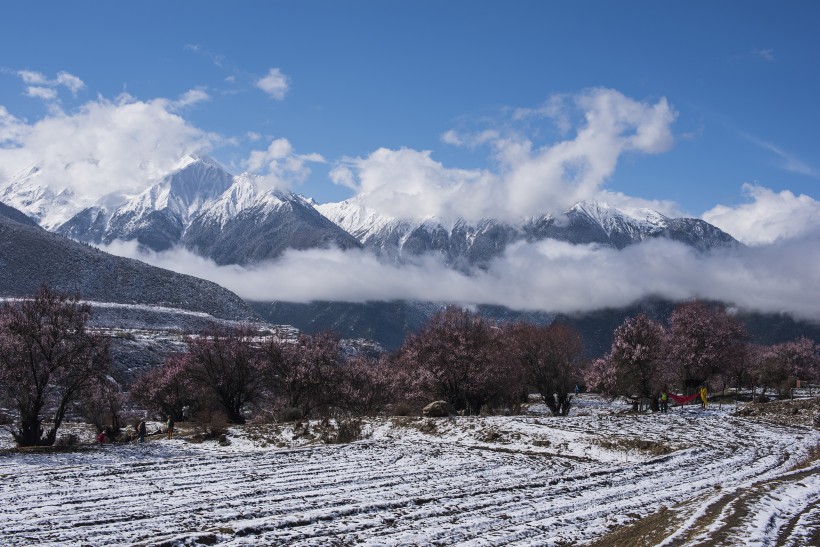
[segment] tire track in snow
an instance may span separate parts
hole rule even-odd
[[[359,542],[372,545],[388,543],[534,545],[560,540],[582,542],[602,535],[613,526],[645,516],[661,505],[675,505],[697,495],[717,503],[716,485],[726,491],[780,475],[814,438],[801,429],[792,433],[806,436],[802,443],[773,435],[771,428],[723,416],[694,419],[678,416],[650,420],[618,417],[554,420],[509,419],[509,424],[548,437],[568,436],[581,442],[597,435],[646,438],[652,440],[686,439],[690,447],[659,458],[631,456],[632,461],[614,461],[611,453],[579,460],[537,455],[538,448],[475,451],[474,447],[493,448],[492,444],[423,437],[286,451],[254,451],[236,454],[159,444],[142,451],[114,448],[101,455],[93,451],[64,458],[56,468],[38,466],[35,455],[22,458],[22,473],[15,474],[0,456],[0,532],[14,545],[49,543],[128,543],[195,540],[199,538],[235,545],[265,544],[324,545]],[[817,513],[812,507],[793,517],[796,538]]]

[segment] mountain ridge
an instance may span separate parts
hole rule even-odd
[[[56,192],[36,185],[39,170],[34,167],[17,175],[0,192],[0,196],[14,195],[16,202],[25,204],[28,215],[51,222],[73,209],[77,211],[59,225],[45,227],[75,240],[97,244],[136,240],[142,247],[161,252],[180,245],[219,264],[248,264],[276,258],[289,249],[300,250],[333,247],[344,249],[363,248],[397,264],[426,253],[440,254],[450,266],[463,271],[485,267],[511,244],[522,241],[536,242],[551,238],[575,244],[595,244],[620,249],[647,239],[665,237],[704,251],[740,245],[734,238],[702,220],[691,218],[669,218],[651,209],[623,209],[592,201],[578,203],[559,216],[541,215],[513,222],[491,219],[469,222],[462,219],[403,219],[386,216],[360,205],[355,199],[319,205],[292,192],[269,188],[263,178],[247,173],[234,176],[209,157],[188,155],[180,160],[171,171],[140,193],[119,203],[113,193],[90,205],[79,199],[72,203],[70,191]]]
[[[644,240],[663,237],[684,243],[702,251],[739,246],[739,242],[718,228],[700,219],[688,218],[669,218],[651,209],[619,209],[600,202],[589,201],[576,204],[559,217],[548,215],[524,218],[517,223],[486,219],[473,223],[460,219],[401,219],[380,215],[351,199],[336,203],[317,205],[317,210],[359,240],[362,246],[390,260],[400,262],[409,255],[413,256],[431,252],[444,255],[450,264],[465,269],[475,265],[486,266],[492,259],[501,255],[509,244],[521,241],[535,242],[547,239],[555,239],[575,244],[596,244],[621,249]]]

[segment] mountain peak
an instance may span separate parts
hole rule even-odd
[[[211,157],[194,153],[190,153],[183,156],[175,162],[171,169],[171,173],[180,171],[194,164],[199,164],[199,165],[215,167],[222,169],[222,167],[214,160]]]
[[[663,228],[668,224],[669,218],[653,209],[643,208],[623,208],[612,206],[604,202],[588,200],[577,203],[569,209],[568,213],[582,214],[594,220],[608,233],[617,225],[641,225],[644,229]]]

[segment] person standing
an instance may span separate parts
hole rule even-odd
[[[699,393],[700,395],[702,408],[706,408],[708,404],[707,399],[707,389],[705,386],[701,386]]]
[[[140,443],[144,443],[145,442],[146,430],[146,426],[145,421],[144,419],[139,422],[139,423],[137,427],[138,438]]]
[[[174,428],[175,422],[174,424],[173,416],[169,414],[167,422],[167,437],[168,439],[172,439]]]
[[[661,413],[666,413],[668,409],[668,401],[669,397],[666,387],[661,391],[660,398],[660,409]]]

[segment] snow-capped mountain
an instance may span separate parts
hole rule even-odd
[[[520,240],[537,241],[550,238],[577,244],[593,243],[620,249],[646,239],[664,237],[682,242],[702,251],[739,244],[731,236],[702,220],[689,218],[672,219],[650,209],[619,209],[600,202],[584,202],[577,204],[557,218],[550,215],[528,218],[516,223],[488,219],[475,223],[469,223],[461,219],[450,221],[431,219],[418,221],[385,217],[351,199],[342,202],[318,205],[317,209],[329,219],[355,237],[365,247],[395,261],[425,253],[440,253],[451,264],[457,267],[486,264],[491,259],[501,254],[508,245]]]
[[[38,183],[39,169],[35,166],[19,173],[0,189],[0,199],[22,210],[46,228],[76,240],[94,243],[109,243],[115,240],[134,241],[157,252],[181,245],[220,264],[246,264],[277,257],[286,250],[335,246],[343,249],[363,247],[397,263],[427,253],[439,253],[449,265],[463,270],[486,265],[515,241],[539,241],[549,238],[575,243],[592,243],[619,248],[650,238],[667,237],[702,250],[738,244],[732,237],[699,219],[673,219],[648,209],[620,209],[598,202],[581,202],[557,217],[546,215],[510,222],[488,219],[473,223],[460,219],[405,219],[385,217],[353,200],[321,205],[296,194],[266,187],[263,179],[252,174],[232,175],[208,157],[186,156],[172,170],[138,195],[127,197],[111,194],[93,203],[66,190],[55,191]]]
[[[67,191],[57,193],[37,183],[37,167],[32,168],[15,176],[0,192],[12,204],[37,220],[46,228],[76,240],[94,243],[109,243],[115,240],[133,241],[158,252],[180,244],[220,263],[247,263],[276,257],[288,248],[303,249],[333,245],[342,248],[360,247],[358,241],[316,211],[310,201],[293,193],[266,188],[261,178],[250,174],[234,176],[208,157],[186,156],[165,176],[138,195],[117,200],[110,196],[93,203],[75,198]]]
[[[39,165],[34,164],[13,175],[7,183],[0,186],[0,201],[11,207],[18,209],[37,221],[39,225],[47,229],[52,230],[63,223],[84,208],[90,206],[91,202],[78,198],[70,189],[66,188],[55,190],[40,183],[39,179],[42,172]]]
[[[271,191],[261,192],[256,187],[256,181],[251,177],[239,176],[233,186],[217,200],[201,211],[188,225],[183,237],[184,245],[198,254],[212,258],[219,264],[249,264],[278,256],[288,249],[302,250],[316,248],[336,247],[345,249],[361,247],[357,240],[319,213],[309,200],[290,192]]]

